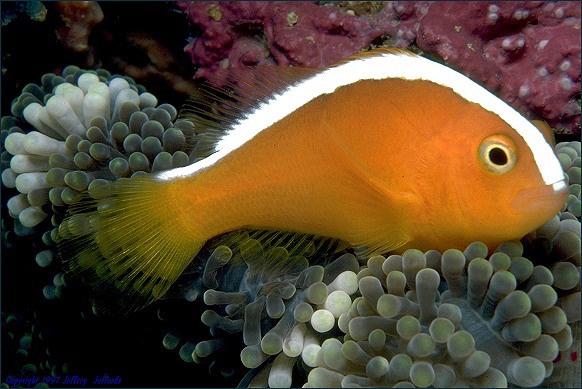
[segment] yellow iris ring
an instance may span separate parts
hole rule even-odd
[[[516,148],[512,140],[507,136],[499,134],[495,134],[484,139],[479,146],[478,153],[479,160],[486,170],[495,174],[504,174],[512,170],[517,162],[517,155]]]

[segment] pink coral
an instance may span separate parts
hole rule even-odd
[[[307,2],[180,2],[179,6],[186,12],[193,23],[200,28],[201,34],[188,45],[185,50],[190,53],[193,62],[199,66],[196,77],[210,80],[215,84],[222,85],[228,81],[236,81],[247,66],[275,65],[284,66],[323,67],[336,62],[367,47],[387,31],[396,37],[398,30],[397,25],[393,22],[398,19],[399,12],[390,6],[371,6],[374,15],[358,16],[334,5],[322,6]],[[407,26],[403,35],[395,42],[398,47],[406,47],[415,39],[416,31],[413,21],[400,23]]]
[[[428,13],[422,18],[417,38],[417,45],[427,52],[439,54],[446,62],[481,83],[524,114],[532,111],[554,126],[580,129],[580,104],[574,100],[580,94],[580,4],[569,2],[544,3],[540,2],[466,2],[462,7],[452,2],[437,2],[432,4]]]
[[[406,47],[416,45],[428,55],[437,55],[447,63],[482,84],[529,117],[540,117],[564,132],[580,132],[580,104],[577,100],[580,92],[580,6],[573,2],[421,2],[334,2],[324,3],[294,2],[184,2],[178,3],[200,32],[185,49],[199,68],[195,76],[219,85],[245,78],[248,66],[270,65],[318,67],[330,65],[347,56],[375,45]]]

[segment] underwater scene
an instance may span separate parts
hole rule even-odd
[[[319,1],[315,2],[71,2],[1,1],[2,98],[1,131],[1,336],[0,381],[1,387],[106,388],[285,387],[581,387],[581,138],[581,13],[580,2]]]

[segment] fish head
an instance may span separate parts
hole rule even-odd
[[[467,134],[465,140],[466,149],[455,157],[466,162],[458,164],[454,173],[455,191],[460,210],[458,216],[465,219],[463,224],[468,228],[467,234],[473,234],[475,239],[493,245],[512,239],[519,239],[553,217],[562,208],[569,193],[567,179],[547,138],[538,128],[524,118],[515,122],[522,127],[517,129],[495,114],[490,112],[482,113],[477,117],[468,116],[465,122]]]

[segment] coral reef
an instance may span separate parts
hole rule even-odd
[[[147,84],[149,90],[162,100],[173,104],[177,106],[196,93],[196,84],[192,81],[193,65],[188,62],[188,56],[182,49],[188,29],[187,22],[183,15],[175,10],[176,4],[152,3],[143,8],[139,18],[135,18],[135,9],[129,4],[120,7],[118,3],[100,3],[106,17],[93,39],[95,51],[101,53],[100,58],[105,68],[112,69]],[[168,34],[167,26],[172,26],[172,34]],[[106,16],[113,15],[112,19]],[[160,28],[151,28],[156,25]]]
[[[104,15],[98,3],[93,1],[83,1],[71,2],[61,1],[56,3],[56,9],[59,11],[62,24],[57,27],[56,32],[57,38],[67,47],[76,52],[81,52],[89,50],[89,38],[94,27],[100,23],[103,19]]]
[[[490,90],[497,91],[500,97],[523,113],[532,111],[552,125],[579,129],[580,104],[575,98],[580,92],[580,73],[579,69],[580,57],[580,9],[572,3],[550,2],[544,3],[490,3],[486,8],[483,4],[475,3],[460,8],[451,3],[435,3],[421,20],[416,43],[428,53],[436,53],[453,66],[461,70],[470,77],[480,81]]]
[[[2,4],[2,16],[5,21],[2,27],[2,57],[3,93],[10,98],[2,100],[2,115],[9,114],[11,98],[27,83],[34,82],[46,73],[61,73],[66,64],[74,64],[83,68],[105,68],[115,73],[128,75],[138,82],[148,85],[148,90],[161,100],[177,107],[195,92],[195,84],[192,80],[193,66],[183,48],[188,32],[188,21],[184,14],[178,11],[174,3],[153,2],[141,4],[139,17],[136,17],[134,4],[123,2],[49,2],[29,1],[25,2],[7,2]],[[33,20],[26,14],[37,15],[38,21]],[[42,21],[40,12],[35,7],[43,7]],[[169,34],[167,26],[173,26]]]
[[[375,3],[345,2],[322,2],[318,4],[305,2],[213,2],[179,3],[195,27],[193,41],[184,49],[191,54],[193,63],[199,66],[196,76],[220,85],[250,76],[246,67],[267,65],[319,67],[330,65],[345,57],[374,45],[405,48],[419,48],[429,55],[436,55],[453,67],[486,86],[525,115],[534,114],[544,119],[559,132],[580,132],[580,126],[580,8],[573,2],[476,2],[472,3],[420,2]]]
[[[114,59],[117,65],[123,73],[137,79],[160,80],[167,84],[175,91],[182,94],[186,97],[191,97],[198,92],[194,84],[190,79],[190,75],[180,65],[176,56],[161,40],[143,32],[130,32],[124,37],[127,41],[127,44],[131,45],[133,49],[140,49],[148,59],[149,63],[138,66],[127,61],[123,55]],[[112,37],[111,40],[114,41],[117,39]]]
[[[26,14],[29,18],[35,21],[41,22],[45,20],[47,14],[47,10],[44,6],[41,1],[20,1],[8,2],[2,6],[2,27],[8,24],[22,14]]]

